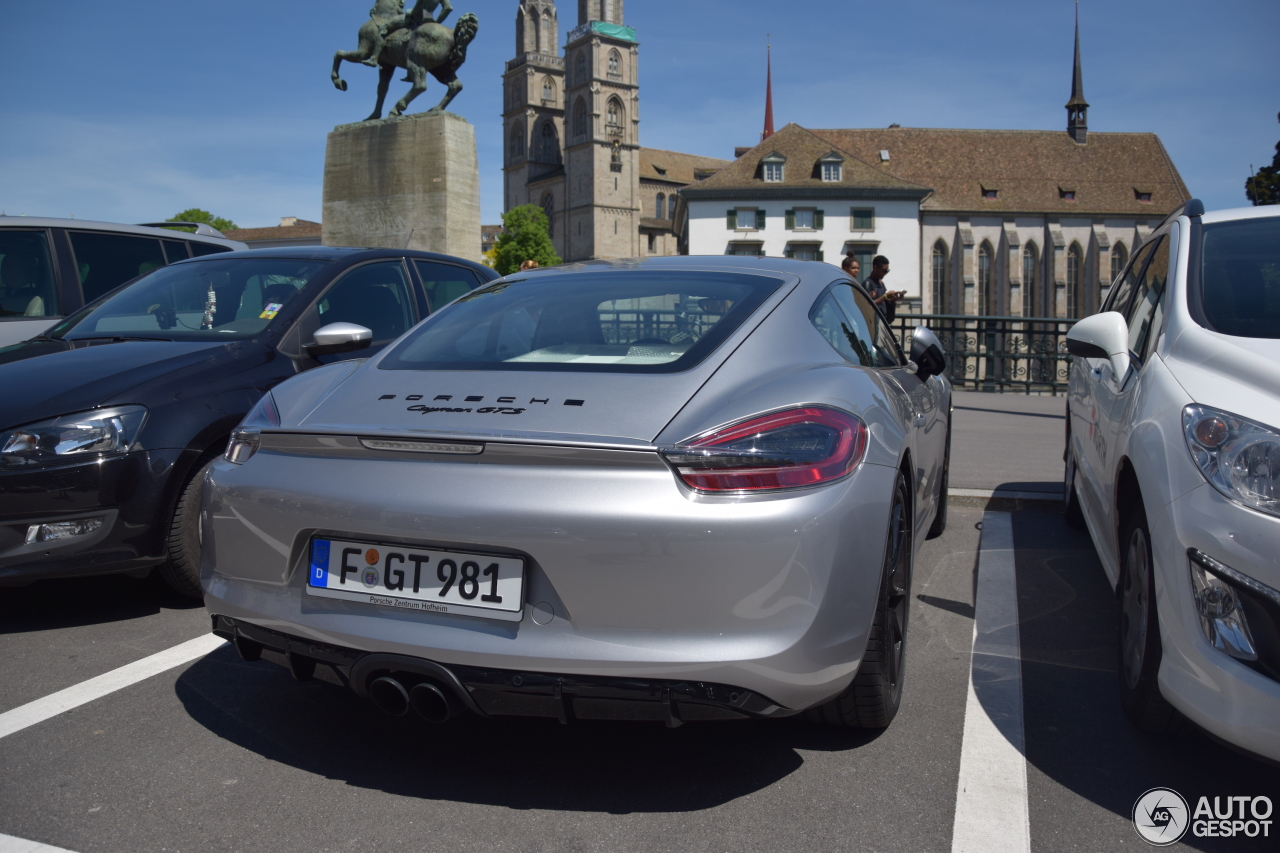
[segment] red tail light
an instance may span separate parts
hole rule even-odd
[[[839,479],[853,470],[864,456],[867,445],[867,427],[859,418],[839,410],[814,406],[787,410],[757,417],[721,428],[663,451],[664,456],[687,485],[701,491],[759,491],[810,486]]]

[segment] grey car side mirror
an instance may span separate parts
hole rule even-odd
[[[345,322],[337,322],[323,326],[314,333],[314,342],[303,346],[304,352],[313,357],[324,355],[357,351],[369,347],[372,342],[372,331],[365,327]]]
[[[940,341],[932,331],[925,326],[920,325],[915,328],[912,337],[910,359],[918,366],[917,375],[922,381],[926,381],[932,376],[943,374],[947,368],[945,356]]]
[[[1117,312],[1105,312],[1085,318],[1077,322],[1067,333],[1067,350],[1071,355],[1082,358],[1107,359],[1111,364],[1116,381],[1121,383],[1127,374],[1130,364],[1128,347],[1129,331],[1124,316]]]

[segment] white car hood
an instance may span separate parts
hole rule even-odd
[[[1280,340],[1237,337],[1221,334],[1193,325],[1182,332],[1165,355],[1165,362],[1172,374],[1196,403],[1233,413],[1280,430]]]

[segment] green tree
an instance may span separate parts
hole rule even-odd
[[[216,216],[208,211],[196,208],[192,208],[183,211],[165,220],[169,222],[187,222],[207,224],[220,231],[237,230],[238,226],[231,220]],[[188,229],[174,229],[178,230],[190,230]]]
[[[1280,204],[1280,141],[1276,146],[1276,153],[1270,166],[1265,166],[1257,170],[1256,174],[1247,180],[1245,186],[1247,196],[1254,206]],[[1280,120],[1280,114],[1276,117]]]
[[[500,275],[506,275],[519,270],[522,263],[527,260],[537,261],[540,266],[552,266],[562,263],[556,253],[549,232],[549,220],[545,212],[537,205],[524,205],[512,209],[502,216],[505,232],[499,236],[494,247],[495,260],[494,267]]]

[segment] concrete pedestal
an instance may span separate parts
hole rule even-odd
[[[322,241],[324,245],[418,249],[449,254],[476,261],[481,259],[479,176],[474,127],[464,119],[448,112],[432,115],[420,114],[339,126],[328,136],[324,178]]]

